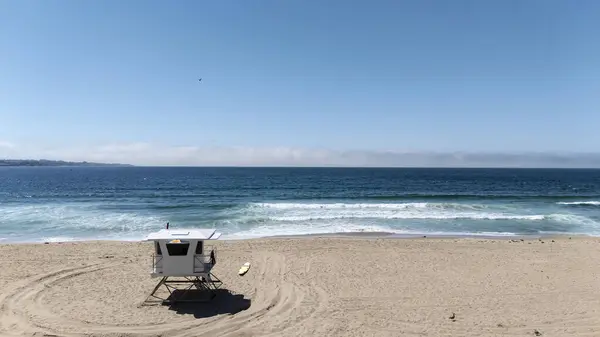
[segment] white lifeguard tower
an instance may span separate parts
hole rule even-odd
[[[170,229],[166,228],[148,235],[145,241],[154,241],[154,252],[152,260],[151,278],[161,277],[160,280],[149,296],[166,302],[185,301],[199,301],[197,300],[175,299],[175,290],[184,295],[187,291],[194,287],[199,290],[207,290],[210,294],[210,299],[214,298],[214,291],[223,284],[211,271],[216,263],[216,247],[205,245],[205,241],[218,239],[222,234],[213,229]],[[164,285],[170,294],[169,298],[163,298],[156,296],[157,290]],[[186,288],[178,288],[174,285],[184,285]]]

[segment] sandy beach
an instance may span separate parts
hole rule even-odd
[[[0,245],[0,336],[536,336],[600,336],[600,239],[573,237],[517,240],[501,239],[449,239],[427,238],[402,239],[321,237],[218,241],[218,263],[213,271],[223,282],[223,289],[211,303],[168,306],[142,304],[158,280],[149,276],[152,248],[149,243],[131,242],[92,242]],[[243,278],[236,274],[239,268],[246,261],[253,263],[250,271]]]

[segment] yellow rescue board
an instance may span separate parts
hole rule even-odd
[[[250,268],[250,262],[246,262],[239,270],[239,275],[242,276],[246,274]]]

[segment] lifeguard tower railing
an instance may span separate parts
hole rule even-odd
[[[217,255],[215,246],[208,246],[204,245],[204,252],[201,254],[194,254],[194,273],[210,272],[212,268],[216,263],[216,255]]]
[[[216,263],[217,254],[217,250],[216,246],[208,245],[204,245],[203,253],[193,255],[193,273],[208,273]],[[163,268],[162,264],[163,260],[163,254],[159,255],[155,253],[152,256],[152,263],[151,274],[159,274],[162,272]]]

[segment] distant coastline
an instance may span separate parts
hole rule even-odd
[[[58,167],[62,166],[79,167],[104,166],[132,167],[133,165],[128,164],[112,163],[97,163],[84,161],[82,162],[74,162],[58,160],[47,160],[43,159],[39,160],[8,159],[7,159],[3,160],[0,160],[0,167]]]

